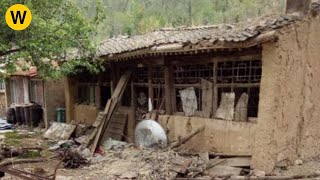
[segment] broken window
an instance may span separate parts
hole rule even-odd
[[[140,109],[144,111],[148,111],[148,99],[151,98],[152,104],[154,109],[165,109],[165,101],[164,103],[165,98],[164,83],[165,85],[164,74],[164,67],[160,66],[157,66],[153,67],[141,67],[136,69],[134,79],[135,102],[135,105]]]
[[[202,94],[203,94],[201,81],[204,79],[208,81],[212,82],[213,76],[213,64],[205,64],[201,65],[176,65],[173,67],[174,81],[174,92],[176,96],[175,103],[175,110],[178,112],[183,112],[183,106],[180,93],[179,92],[187,88],[192,87],[193,87],[196,95],[197,101],[197,111],[202,111]]]
[[[79,104],[94,105],[96,104],[96,91],[97,85],[91,84],[79,84],[78,89],[78,102]]]
[[[111,89],[110,80],[111,82],[110,74],[110,70],[107,69],[107,70],[102,73],[98,75],[89,73],[85,71],[80,74],[79,73],[78,86],[78,91],[77,102],[80,104],[96,106],[99,108],[104,108],[109,98],[111,98]]]
[[[218,102],[218,106],[220,104],[221,100],[222,93],[234,92],[235,96],[235,107],[239,101],[240,97],[245,93],[248,95],[247,110],[247,117],[257,117],[258,113],[259,96],[260,88],[260,82],[262,70],[261,67],[261,60],[254,60],[252,61],[236,61],[218,62],[217,73]]]

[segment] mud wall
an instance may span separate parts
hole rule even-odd
[[[45,90],[45,94],[44,92],[45,100],[45,118],[46,118],[48,123],[52,122],[56,120],[56,109],[59,108],[63,108],[66,106],[65,105],[64,84],[62,80],[58,81],[48,80],[47,82],[46,80],[44,86]]]
[[[319,34],[320,26],[320,22],[319,18],[312,18],[307,21],[300,22],[283,29],[278,32],[280,40],[276,43],[263,44],[263,55],[262,78],[261,82],[258,121],[253,152],[253,162],[254,168],[270,172],[279,164],[285,165],[289,165],[297,159],[306,159],[320,154],[320,120],[320,77],[320,38]]]
[[[0,118],[6,118],[6,96],[5,91],[0,91]]]
[[[74,120],[78,121],[77,122],[89,125],[92,125],[96,119],[97,115],[99,111],[97,107],[96,106],[84,105],[75,105],[74,112]]]
[[[209,152],[216,152],[228,154],[245,155],[251,155],[252,151],[252,147],[256,124],[252,123],[240,122],[229,121],[212,119],[197,117],[173,116],[160,116],[159,119],[161,125],[167,130],[168,134],[169,141],[176,141],[178,138],[178,136],[185,136],[191,132],[204,125],[206,130],[195,136],[184,145],[184,147],[195,151],[202,152],[208,151]]]

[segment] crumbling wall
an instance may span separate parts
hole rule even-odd
[[[320,92],[319,94],[320,86],[320,38],[319,34],[320,26],[320,22],[319,18],[314,18],[300,22],[283,29],[279,31],[279,41],[276,43],[268,43],[263,45],[263,60],[258,120],[253,151],[253,162],[254,168],[270,172],[278,165],[289,165],[297,159],[306,159],[320,154],[320,146],[319,142],[320,138]]]
[[[96,119],[98,114],[99,110],[96,106],[88,105],[84,105],[78,104],[80,105],[75,105],[74,114],[74,120],[78,121],[77,122],[89,125],[92,125]]]
[[[177,140],[179,136],[183,137],[190,133],[194,131],[201,126],[205,126],[205,130],[199,134],[195,136],[184,145],[182,146],[185,148],[200,152],[216,152],[228,154],[243,155],[251,155],[252,151],[252,145],[254,141],[255,128],[256,124],[252,123],[220,120],[206,118],[196,117],[174,116],[160,116],[159,119],[160,124],[167,130],[168,137],[171,142]]]
[[[52,122],[56,120],[56,109],[65,107],[65,100],[64,89],[64,85],[62,80],[58,81],[49,80],[44,82],[46,83],[44,84],[45,88],[44,97],[45,95],[45,118],[46,118],[48,123]]]

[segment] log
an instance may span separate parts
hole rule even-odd
[[[193,137],[204,130],[205,128],[205,126],[203,126],[199,128],[198,129],[182,138],[181,137],[181,141],[174,142],[168,147],[171,149],[176,148],[185,143]]]
[[[320,173],[312,173],[314,174],[304,175],[300,175],[284,176],[273,176],[257,177],[249,177],[241,176],[237,176],[231,177],[235,180],[284,180],[301,179],[307,179],[305,178],[309,179],[313,178],[320,177]]]
[[[4,166],[12,164],[16,164],[31,163],[43,162],[46,160],[44,159],[22,159],[10,158],[5,160],[1,162],[0,161],[0,166]]]

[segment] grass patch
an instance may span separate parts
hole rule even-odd
[[[14,132],[9,132],[5,133],[5,142],[4,140],[5,144],[6,144],[10,146],[19,146],[21,143],[22,138],[21,135],[19,135],[17,131],[12,131]]]
[[[39,151],[28,151],[18,156],[18,158],[23,159],[33,159],[41,157],[41,155]]]
[[[12,131],[14,132],[6,132],[5,134],[5,138],[8,139],[22,139],[21,135],[19,135],[17,131]]]

